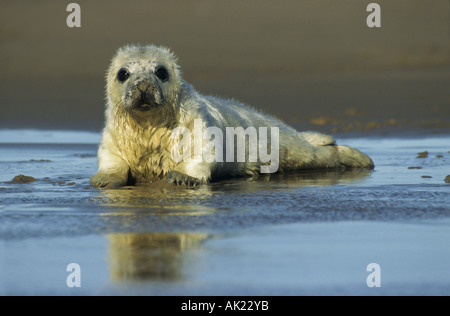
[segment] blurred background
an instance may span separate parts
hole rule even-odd
[[[104,76],[111,58],[117,48],[130,43],[165,45],[172,49],[179,58],[185,79],[201,93],[233,98],[275,115],[299,129],[314,129],[326,132],[423,131],[435,130],[449,132],[450,126],[450,0],[376,0],[381,7],[381,28],[369,28],[366,24],[368,1],[303,0],[283,1],[251,0],[242,1],[234,0],[96,1],[76,0],[81,7],[81,28],[69,28],[66,24],[68,1],[22,1],[2,0],[0,6],[0,54],[1,66],[0,87],[0,129],[9,128],[65,129],[101,131],[104,123]]]

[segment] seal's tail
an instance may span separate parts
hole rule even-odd
[[[356,149],[348,146],[342,145],[335,146],[336,147],[339,158],[340,163],[346,167],[350,168],[363,169],[374,169],[374,163],[372,159],[367,155]]]

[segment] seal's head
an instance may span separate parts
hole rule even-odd
[[[176,105],[179,92],[182,82],[181,73],[176,58],[167,48],[154,46],[134,46],[131,45],[120,48],[117,52],[112,61],[107,74],[107,96],[109,105],[140,116],[155,117],[156,112],[160,114],[166,112],[175,110]]]

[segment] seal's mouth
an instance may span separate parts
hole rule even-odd
[[[143,104],[137,104],[132,106],[131,108],[132,110],[136,110],[141,112],[145,112],[150,110],[155,107],[156,107],[155,105],[142,103]]]
[[[145,112],[158,108],[162,106],[162,104],[159,104],[153,100],[151,100],[142,98],[138,100],[137,100],[131,104],[131,105],[129,108],[134,111]]]

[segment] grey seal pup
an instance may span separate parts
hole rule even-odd
[[[139,182],[147,182],[164,179],[174,183],[194,186],[225,178],[257,175],[265,168],[274,167],[271,172],[285,172],[308,169],[354,168],[371,169],[375,166],[370,157],[356,149],[347,146],[337,145],[333,137],[313,132],[300,132],[271,116],[234,100],[202,95],[184,80],[175,55],[168,48],[151,45],[145,46],[129,45],[119,49],[113,58],[106,75],[106,122],[98,152],[98,173],[91,178],[90,183],[98,188],[116,188]],[[244,141],[235,141],[234,147],[228,147],[230,139],[224,140],[220,138],[220,132],[227,133],[234,127],[233,141],[238,131],[244,132]],[[270,160],[255,157],[255,152],[261,155],[264,150],[273,154]],[[260,136],[257,145],[254,133],[269,131],[268,135]],[[190,132],[203,140],[188,139]],[[246,155],[246,160],[236,159],[236,155]],[[193,151],[197,159],[193,159],[188,144]],[[179,157],[174,160],[174,153]]]

